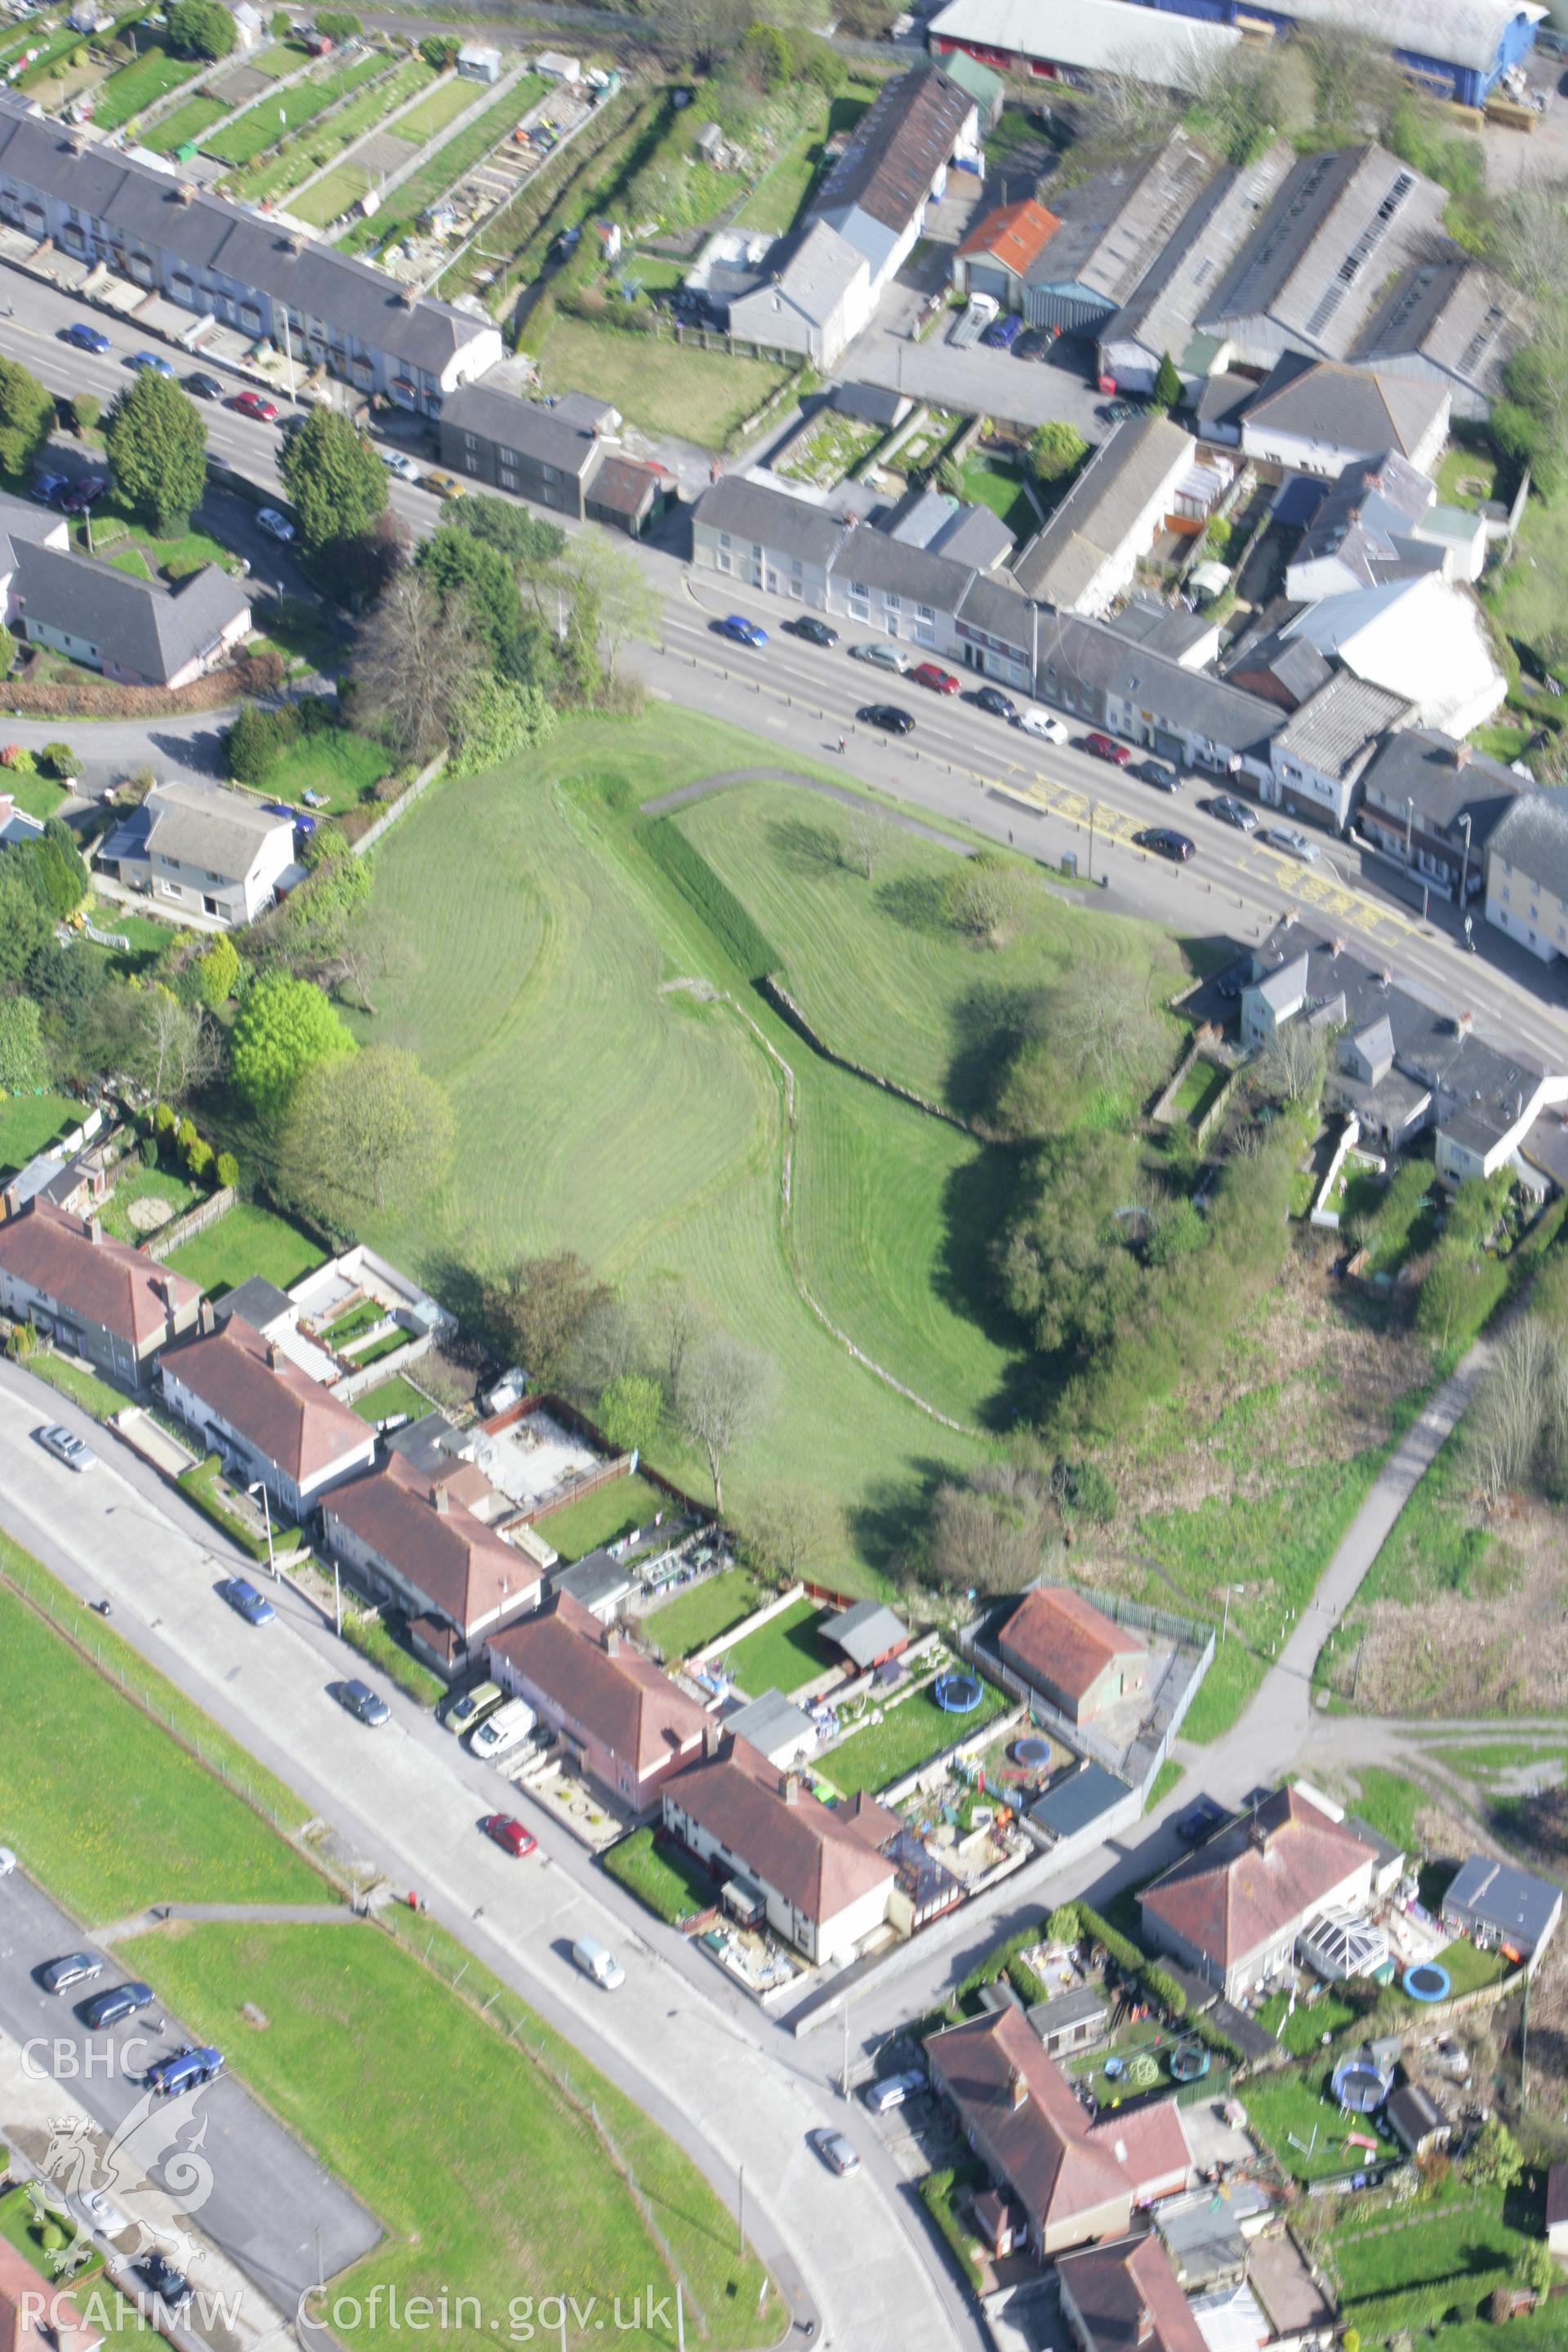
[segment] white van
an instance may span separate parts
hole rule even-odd
[[[583,1937],[573,1943],[572,1955],[574,1965],[605,1990],[616,1990],[625,1980],[625,1970],[609,1948],[592,1937]]]
[[[491,1712],[468,1735],[469,1752],[485,1760],[493,1759],[525,1739],[533,1729],[537,1719],[535,1712],[526,1701],[515,1697]]]

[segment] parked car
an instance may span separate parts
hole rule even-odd
[[[1176,1833],[1185,1843],[1195,1844],[1205,1841],[1226,1818],[1224,1810],[1205,1795],[1179,1818],[1174,1825]]]
[[[224,2071],[225,2062],[222,2053],[214,2046],[183,2046],[149,2064],[144,2078],[146,2085],[156,2096],[175,2096],[203,2086],[216,2079]]]
[[[443,499],[454,499],[466,495],[466,486],[461,480],[448,473],[434,471],[425,473],[422,478],[422,487]]]
[[[500,1685],[488,1680],[449,1698],[438,1717],[447,1729],[459,1736],[477,1726],[488,1713],[501,1704],[504,1695]]]
[[[38,1443],[60,1462],[77,1472],[84,1472],[96,1465],[97,1457],[89,1446],[63,1424],[47,1424],[37,1433]]]
[[[1142,830],[1133,835],[1135,845],[1173,862],[1186,862],[1195,855],[1195,845],[1189,837],[1171,828],[1155,827]]]
[[[1264,842],[1302,862],[1310,864],[1318,862],[1321,855],[1321,847],[1298,829],[1285,824],[1266,828],[1261,836]]]
[[[168,380],[174,380],[174,371],[171,363],[160,354],[148,350],[142,350],[130,356],[128,364],[135,373],[150,372]]]
[[[1019,313],[1005,313],[994,319],[983,333],[981,340],[983,347],[998,350],[1006,350],[1016,343],[1025,331],[1025,321]]]
[[[277,405],[254,388],[247,388],[235,394],[229,404],[235,412],[257,421],[268,424],[276,423],[279,412]]]
[[[521,1858],[534,1853],[537,1840],[514,1818],[500,1813],[491,1813],[482,1818],[479,1826],[482,1832],[511,1856]]]
[[[1141,413],[1139,405],[1121,397],[1117,397],[1101,404],[1097,410],[1097,415],[1107,424],[1114,425],[1126,420]]]
[[[398,478],[409,483],[417,484],[421,478],[417,465],[405,452],[384,449],[382,453],[382,462],[389,471]]]
[[[1255,812],[1246,803],[1228,794],[1218,794],[1207,803],[1207,812],[1223,823],[1249,835],[1258,832],[1259,821]]]
[[[760,625],[744,616],[732,614],[716,624],[717,633],[736,643],[752,648],[761,648],[768,643],[767,631]]]
[[[489,1714],[468,1736],[469,1753],[484,1760],[492,1760],[526,1739],[534,1728],[537,1718],[535,1711],[523,1698],[514,1696]]]
[[[865,2104],[873,2114],[881,2115],[896,2108],[926,2089],[926,2075],[920,2069],[910,2069],[882,2077],[868,2085],[864,2095]]]
[[[389,1720],[390,1709],[386,1702],[365,1683],[356,1678],[337,1684],[334,1694],[342,1706],[359,1721],[369,1727],[379,1727]]]
[[[931,661],[921,661],[910,673],[912,679],[928,689],[944,696],[956,695],[959,691],[959,681],[956,676]]]
[[[974,693],[973,700],[976,707],[986,713],[1010,722],[1017,722],[1020,716],[1018,709],[1012,698],[1000,689],[987,685]]]
[[[184,2310],[191,2302],[194,2291],[186,2276],[172,2264],[160,2249],[154,2248],[144,2256],[137,2266],[151,2291],[171,2315]]]
[[[1249,952],[1238,958],[1219,975],[1215,984],[1221,998],[1228,1002],[1237,1000],[1252,976],[1253,960]]]
[[[882,641],[870,641],[847,647],[849,657],[906,675],[910,669],[910,662],[908,653],[899,646]]]
[[[209,401],[222,399],[224,393],[224,386],[220,380],[203,371],[197,371],[184,379],[184,387],[189,394],[197,398]]]
[[[106,333],[85,320],[77,320],[64,331],[64,340],[81,350],[100,355],[108,353],[112,347]]]
[[[576,1940],[572,1947],[572,1958],[574,1965],[604,1990],[616,1990],[625,1982],[625,1970],[609,1948],[593,1937],[584,1937]]]
[[[298,835],[308,837],[316,830],[316,819],[311,815],[300,812],[290,804],[279,800],[262,803],[263,812],[292,820]]]
[[[71,485],[58,500],[61,513],[72,516],[87,514],[108,488],[108,478],[101,476],[88,476]]]
[[[1044,361],[1048,355],[1054,342],[1048,330],[1031,326],[1022,333],[1013,346],[1014,356],[1029,361]]]
[[[221,1580],[216,1588],[217,1594],[252,1626],[260,1626],[275,1621],[276,1613],[273,1604],[244,1577],[232,1577]]]
[[[859,721],[900,737],[906,737],[913,731],[916,724],[912,715],[897,706],[886,704],[877,704],[863,707],[856,713]]]
[[[95,1996],[83,2006],[81,2012],[83,2021],[90,2030],[100,2031],[121,2022],[152,2005],[154,1997],[145,1982],[132,1980],[110,1989]]]
[[[0,1847],[0,1878],[4,1878],[11,1874],[17,1866],[16,1855],[9,1847]]]
[[[117,2237],[129,2227],[127,2218],[102,2191],[90,2189],[74,2193],[67,2198],[67,2205],[81,2225],[89,2231],[112,2238]]]
[[[47,470],[38,477],[33,487],[31,494],[36,500],[47,504],[55,504],[70,489],[70,477]]]
[[[1132,755],[1129,747],[1099,731],[1092,731],[1083,738],[1080,748],[1093,757],[1120,768],[1125,768],[1130,764]]]
[[[808,2141],[820,2158],[830,2168],[841,2177],[858,2168],[860,2161],[858,2151],[846,2135],[829,2127],[820,2127],[808,2134]]]
[[[60,1997],[80,1985],[93,1981],[102,1973],[105,1963],[94,1954],[78,1952],[58,1958],[42,1969],[39,1979],[43,1990]]]
[[[813,616],[804,616],[785,625],[798,637],[818,647],[830,648],[837,646],[838,640],[838,632],[826,623]]]
[[[294,526],[279,509],[268,506],[259,509],[256,518],[258,528],[280,543],[291,543],[295,535]]]
[[[1065,724],[1054,715],[1035,706],[1024,706],[1017,711],[1016,723],[1021,731],[1036,739],[1066,745],[1068,740],[1068,731]]]
[[[1138,762],[1132,770],[1133,774],[1157,790],[1169,794],[1175,794],[1181,791],[1181,778],[1175,770],[1167,763],[1157,759],[1150,758]]]

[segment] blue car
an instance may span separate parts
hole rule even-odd
[[[1024,331],[1025,321],[1019,313],[1004,313],[997,316],[985,330],[981,339],[985,348],[1004,350],[1008,349]]]
[[[743,616],[731,614],[717,625],[719,632],[737,643],[754,648],[765,646],[768,642],[766,631],[759,625]]]
[[[104,332],[86,321],[76,321],[66,331],[65,340],[79,348],[98,354],[107,354],[111,349],[110,340]]]
[[[316,820],[314,816],[298,811],[289,804],[279,802],[262,803],[264,812],[290,819],[298,835],[307,838],[316,830]]]
[[[173,366],[159,354],[147,351],[142,351],[132,355],[130,362],[132,368],[138,372],[149,370],[164,378],[173,380],[174,373]]]
[[[239,1576],[222,1580],[216,1588],[219,1596],[251,1625],[259,1626],[274,1621],[276,1614],[273,1605],[247,1580]]]
[[[183,2048],[153,2063],[146,2071],[145,2084],[157,2096],[175,2096],[207,2084],[224,2072],[224,2056],[216,2047]]]

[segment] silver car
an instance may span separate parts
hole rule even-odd
[[[64,1424],[49,1424],[37,1431],[38,1443],[61,1463],[78,1472],[85,1472],[95,1465],[97,1457],[89,1446]]]
[[[910,666],[910,655],[900,647],[889,643],[872,641],[851,646],[848,650],[850,656],[860,661],[885,667],[901,676],[909,672]]]
[[[823,2161],[838,2175],[843,2176],[859,2168],[860,2160],[858,2151],[845,2134],[824,2126],[810,2134],[811,2143]]]
[[[909,2070],[885,2076],[868,2084],[864,2094],[865,2103],[869,2111],[876,2115],[882,2115],[902,2105],[907,2099],[917,2095],[926,2088],[926,2076],[920,2070]]]
[[[1295,827],[1280,825],[1267,828],[1261,835],[1262,840],[1270,845],[1305,863],[1318,863],[1321,854],[1319,846]]]

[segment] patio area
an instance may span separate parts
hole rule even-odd
[[[538,1410],[500,1430],[484,1430],[476,1435],[475,1458],[490,1482],[518,1507],[536,1508],[547,1502],[564,1501],[588,1475],[602,1466],[595,1449],[544,1411]]]

